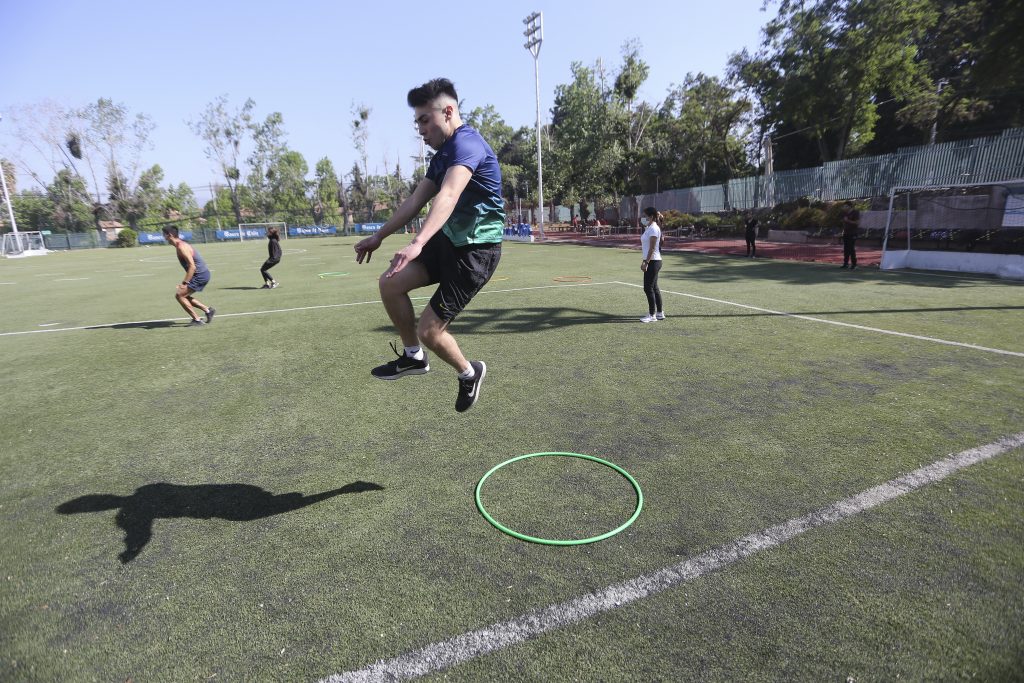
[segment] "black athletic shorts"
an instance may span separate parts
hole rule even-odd
[[[438,287],[430,300],[430,306],[442,321],[451,322],[489,280],[496,269],[501,255],[501,243],[477,244],[455,247],[447,236],[441,230],[428,241],[415,261],[426,267],[431,284],[438,283]]]

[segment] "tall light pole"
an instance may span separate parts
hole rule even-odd
[[[523,34],[528,38],[524,46],[533,55],[535,64],[536,112],[537,157],[538,175],[538,197],[539,217],[538,221],[539,235],[541,239],[545,239],[544,228],[544,206],[542,172],[541,115],[539,76],[539,54],[541,45],[543,41],[543,17],[542,12],[534,12],[522,21],[527,27]]]
[[[948,79],[942,78],[937,82],[937,100],[935,112],[935,116],[933,120],[933,125],[931,129],[930,141],[930,145],[934,145],[936,140],[937,130],[937,120],[941,103],[939,100],[943,87],[949,83]]]
[[[12,232],[17,234],[18,232],[13,211],[13,207],[10,198],[6,181],[6,175],[3,171],[2,163],[0,165],[0,183],[2,183],[3,196],[4,200],[7,205],[8,212],[12,227]],[[2,121],[2,115],[0,115],[0,121]]]

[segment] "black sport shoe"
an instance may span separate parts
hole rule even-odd
[[[205,314],[207,323],[211,323],[216,311],[213,307],[210,307],[208,311],[207,310]]]
[[[193,327],[203,326],[206,324],[203,320],[199,319],[193,319],[189,324],[188,322],[188,326]]]
[[[424,374],[429,371],[429,365],[427,355],[424,350],[423,360],[417,360],[397,351],[396,345],[392,342],[391,347],[398,357],[396,359],[372,369],[370,374],[377,378],[387,380],[394,380],[407,375]]]
[[[481,391],[482,383],[486,374],[486,366],[484,362],[480,361],[470,361],[475,373],[471,379],[459,380],[459,389],[455,407],[458,412],[465,412],[475,404],[479,398]]]

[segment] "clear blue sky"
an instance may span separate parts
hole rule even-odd
[[[542,117],[549,121],[555,85],[571,82],[570,65],[575,60],[590,66],[600,58],[610,74],[618,69],[623,42],[638,38],[651,73],[639,96],[648,102],[661,102],[672,83],[682,83],[688,71],[723,76],[729,55],[746,47],[753,52],[760,43],[760,29],[775,12],[761,12],[762,0],[724,0],[702,3],[645,0],[572,2],[568,0],[428,3],[394,0],[360,3],[295,0],[265,4],[232,0],[149,2],[114,0],[11,0],[4,4],[0,59],[5,68],[0,85],[0,111],[49,99],[77,108],[104,96],[127,106],[132,113],[147,113],[157,125],[142,165],[161,164],[168,184],[192,184],[201,203],[209,196],[204,186],[219,179],[203,152],[203,143],[185,125],[219,94],[227,94],[234,107],[253,97],[258,119],[274,111],[282,112],[289,147],[302,153],[312,170],[319,158],[329,157],[340,174],[348,171],[356,157],[349,128],[353,102],[370,105],[370,168],[383,172],[385,155],[392,170],[397,159],[408,176],[420,147],[404,97],[408,89],[439,75],[452,79],[468,109],[492,103],[511,127],[535,124],[534,58],[524,47],[522,19],[535,10],[544,12],[544,41],[540,55]],[[0,156],[12,156],[9,116],[0,125]],[[31,187],[31,180],[19,173],[19,188]],[[37,168],[47,179],[51,175],[42,162]]]

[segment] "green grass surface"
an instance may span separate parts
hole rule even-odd
[[[258,290],[265,243],[199,245],[214,277],[201,299],[219,311],[212,326],[190,330],[172,296],[182,273],[169,247],[79,252],[0,262],[4,317],[0,336],[5,414],[0,427],[0,680],[312,680],[350,670],[644,574],[840,500],[953,453],[1021,431],[1024,418],[1024,358],[759,312],[727,302],[1020,353],[1024,351],[1024,286],[999,280],[688,255],[667,256],[661,278],[668,320],[642,326],[646,304],[640,284],[639,255],[582,246],[507,244],[496,277],[451,328],[468,357],[486,360],[489,372],[478,406],[457,415],[454,371],[434,359],[429,375],[381,383],[368,370],[389,358],[388,341],[397,340],[377,295],[376,278],[402,237],[395,236],[369,266],[354,264],[351,239],[287,240],[275,290]],[[885,680],[1018,679],[1024,650],[1024,455],[1020,448],[841,523],[822,528],[658,595],[434,675],[453,680]],[[472,498],[477,480],[496,463],[537,451],[571,451],[605,458],[629,470],[644,489],[645,509],[632,527],[605,542],[571,548],[531,545],[499,533],[478,514]],[[549,458],[516,463],[491,476],[484,491],[489,512],[522,533],[560,538],[597,535],[622,523],[634,509],[633,489],[614,471],[580,460]],[[141,535],[149,519],[153,533],[137,555],[122,563],[126,527]],[[594,285],[558,286],[553,277],[588,274]],[[295,495],[337,494],[304,507]]]

